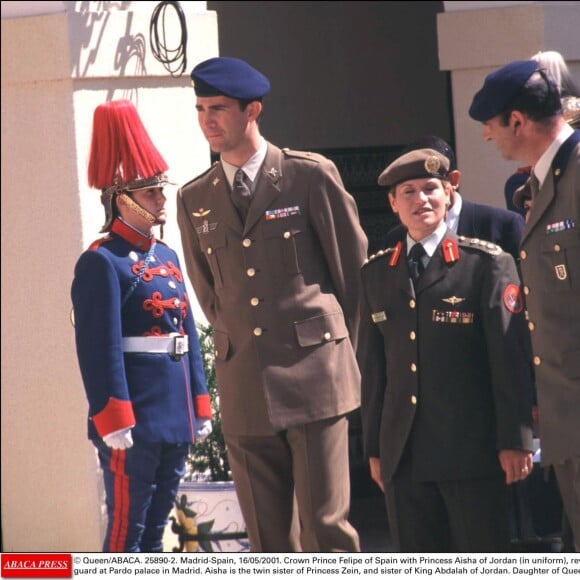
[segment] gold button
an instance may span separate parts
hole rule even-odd
[[[530,290],[528,286],[524,286],[523,289],[523,291],[525,295],[529,295]]]
[[[414,341],[416,338],[416,333],[413,331],[411,331],[409,337],[410,335],[410,340]]]
[[[331,338],[331,333],[329,332],[325,332],[323,336],[323,338],[325,341],[329,341]]]
[[[409,303],[410,308],[413,309],[416,307],[416,303],[415,300],[411,299]]]
[[[559,244],[555,244],[554,247],[554,251],[556,252],[560,252],[561,250],[561,246]]]
[[[412,363],[410,367],[412,372],[415,373],[417,371],[417,367],[415,363]]]
[[[208,255],[211,255],[213,253],[213,249],[212,247],[208,247],[207,251]]]
[[[284,239],[289,239],[291,237],[291,233],[289,231],[285,231],[283,234]]]
[[[219,352],[218,349],[215,349],[214,353],[215,357],[218,357],[219,356]]]
[[[411,395],[411,403],[414,405],[418,404],[417,403],[417,398],[414,394],[412,397]]]
[[[253,332],[255,336],[261,336],[263,332],[262,328],[258,327],[256,327]]]
[[[250,302],[252,306],[256,306],[258,305],[260,301],[259,298],[255,297],[252,297],[250,301]]]
[[[252,243],[251,239],[247,238],[246,238],[242,241],[242,245],[247,248],[251,246],[252,244]]]
[[[252,277],[255,276],[256,272],[254,268],[248,268],[247,271],[247,275],[248,277]]]
[[[541,362],[541,358],[538,356],[534,356],[533,361],[535,366],[540,366]]]
[[[528,324],[528,327],[530,331],[534,331],[535,327],[535,325],[531,320]]]
[[[523,261],[524,260],[527,258],[527,252],[525,250],[521,250],[520,253],[520,257]]]

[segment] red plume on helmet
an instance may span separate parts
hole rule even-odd
[[[88,182],[90,186],[102,190],[101,200],[105,208],[106,222],[101,231],[109,231],[117,210],[113,201],[116,194],[152,187],[161,187],[168,182],[164,173],[169,167],[153,143],[139,116],[134,104],[127,100],[113,100],[100,105],[94,110],[92,140],[88,168]]]

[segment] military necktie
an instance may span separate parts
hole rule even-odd
[[[532,200],[534,200],[537,195],[538,195],[540,187],[539,181],[537,177],[533,171],[531,171],[529,180],[530,182],[530,187],[532,196]]]
[[[427,259],[427,255],[425,250],[422,244],[416,243],[411,249],[408,256],[409,262],[409,267],[413,281],[416,283],[425,270]]]
[[[241,219],[245,223],[246,218],[252,198],[252,194],[248,184],[247,177],[241,168],[236,171],[233,183],[232,192],[232,200],[237,209]]]

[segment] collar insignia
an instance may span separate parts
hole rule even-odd
[[[275,179],[280,175],[278,171],[275,167],[272,167],[265,173]]]
[[[220,181],[220,178],[219,177],[215,177],[212,182],[212,184],[215,188]]]
[[[449,238],[445,238],[442,242],[441,247],[442,245],[444,260],[447,263],[453,263],[459,259],[459,254],[457,244],[453,239]]]
[[[443,301],[450,304],[454,306],[464,301],[465,299],[466,298],[461,298],[454,296],[447,298],[442,298],[442,302]]]
[[[403,247],[403,244],[400,240],[396,245],[390,259],[389,260],[389,266],[396,266],[399,260]]]
[[[208,215],[208,214],[212,211],[208,209],[206,210],[203,208],[199,208],[198,211],[191,212],[194,217],[204,217]]]

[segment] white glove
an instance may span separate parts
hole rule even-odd
[[[108,434],[103,437],[104,443],[109,447],[116,450],[122,450],[130,448],[133,446],[133,441],[131,432],[131,428],[129,427]]]
[[[207,438],[207,437],[212,431],[212,424],[211,419],[199,419],[196,425],[196,433],[195,431],[196,438],[196,442],[200,442]]]

